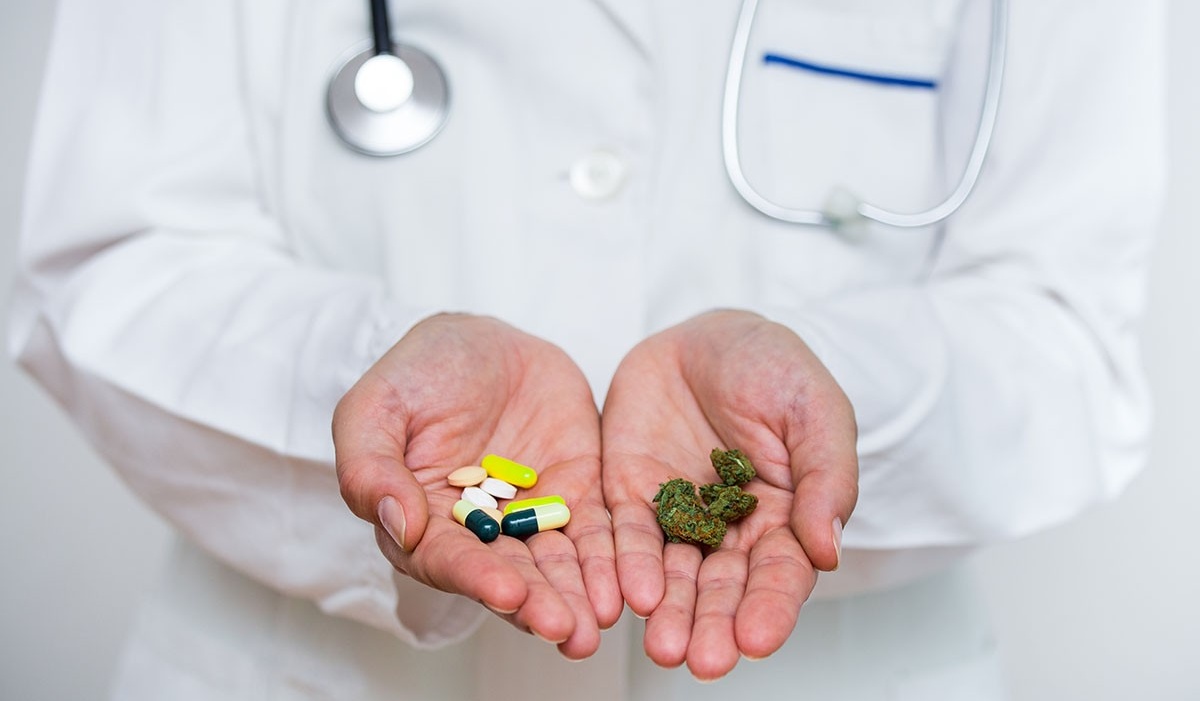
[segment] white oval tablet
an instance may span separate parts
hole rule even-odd
[[[463,490],[462,499],[470,502],[480,507],[495,509],[498,507],[498,502],[494,497],[478,487],[469,487]]]
[[[516,495],[517,489],[515,486],[499,479],[488,477],[478,486],[484,491],[499,499],[511,499]]]

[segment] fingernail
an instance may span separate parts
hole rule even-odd
[[[386,496],[380,500],[377,511],[378,517],[382,526],[401,549],[405,551],[404,540],[406,523],[403,509],[392,496]]]
[[[536,637],[545,642],[553,645],[557,645],[566,641],[567,637],[561,640],[552,640],[544,636],[535,630],[531,629],[530,628],[530,632]]]
[[[517,612],[515,611],[519,610],[515,608],[511,610],[502,610],[489,604],[485,603],[483,605],[487,608],[494,613],[498,615],[510,615]]]
[[[833,540],[835,549],[835,564],[831,571],[836,571],[840,565],[842,536],[843,534],[843,525],[840,518],[835,518],[832,523]]]

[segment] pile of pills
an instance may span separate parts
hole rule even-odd
[[[496,455],[486,455],[479,466],[462,467],[447,475],[449,485],[463,488],[462,498],[453,506],[453,517],[479,537],[484,543],[494,541],[501,533],[514,537],[525,537],[542,531],[563,528],[570,520],[570,511],[562,497],[555,495],[512,501],[505,505],[503,512],[499,511],[499,500],[511,500],[516,496],[518,488],[527,489],[537,483],[537,473],[531,468]]]

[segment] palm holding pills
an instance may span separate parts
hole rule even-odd
[[[559,348],[491,318],[441,314],[417,324],[370,369],[340,402],[333,421],[339,484],[353,513],[376,525],[381,550],[397,569],[428,585],[479,600],[518,627],[558,644],[565,657],[580,658],[592,654],[599,645],[599,629],[613,624],[623,607],[614,572],[611,530],[600,491],[599,418],[587,382],[575,364]],[[503,536],[487,545],[453,519],[453,507],[464,491],[446,479],[457,467],[476,464],[489,452],[504,455],[538,467],[538,484],[516,496],[562,495],[571,508],[571,520],[563,530],[543,532],[523,540]]]

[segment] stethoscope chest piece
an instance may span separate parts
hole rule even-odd
[[[370,47],[349,57],[337,70],[329,84],[327,95],[327,113],[334,131],[350,148],[370,156],[392,156],[407,153],[430,141],[444,126],[448,113],[449,96],[446,78],[440,66],[425,52],[409,45],[394,45],[391,53],[380,54]]]

